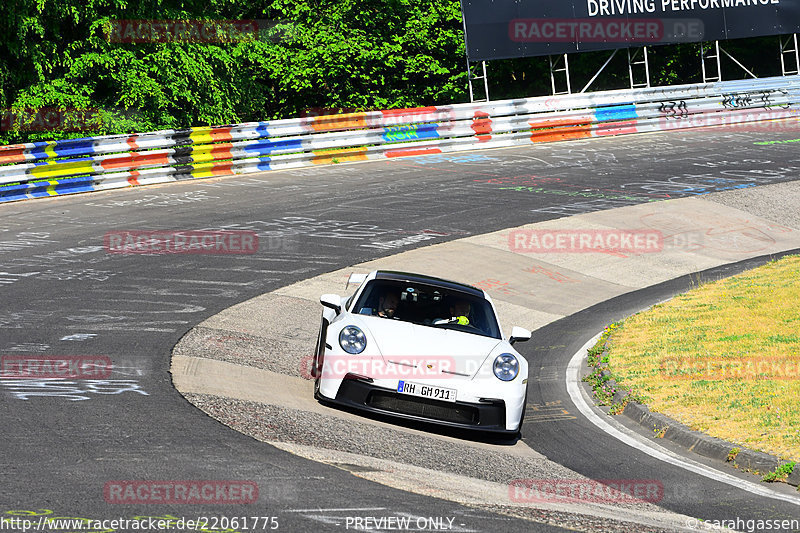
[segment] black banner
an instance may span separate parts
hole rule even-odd
[[[602,50],[652,45],[708,41],[796,33],[800,32],[800,0],[461,0],[466,30],[467,55],[470,61],[476,61]]]

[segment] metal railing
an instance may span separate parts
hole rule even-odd
[[[793,118],[800,116],[800,76],[783,77],[530,98],[502,101],[334,115],[210,127],[0,146],[0,202],[183,180],[346,162],[522,145],[532,143]]]

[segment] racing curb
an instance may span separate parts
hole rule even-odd
[[[773,455],[748,449],[744,447],[695,430],[661,413],[651,412],[648,406],[629,399],[621,414],[643,427],[654,432],[654,438],[665,438],[699,455],[729,463],[737,469],[759,475],[764,475],[775,470],[780,466],[789,462]],[[616,390],[611,404],[622,404],[630,394],[627,390],[622,389],[613,378],[607,363],[601,362],[595,368],[601,368],[600,378],[609,378],[604,382]],[[785,482],[790,485],[800,487],[800,463],[799,461]],[[602,361],[609,354],[605,348],[600,358]]]

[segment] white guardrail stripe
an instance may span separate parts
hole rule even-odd
[[[507,100],[495,102],[377,111],[165,131],[0,146],[0,202],[173,181],[334,163],[509,146],[561,140],[740,123],[800,116],[800,76],[783,77]]]

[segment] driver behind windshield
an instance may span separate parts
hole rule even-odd
[[[391,291],[387,291],[383,295],[379,297],[377,315],[386,318],[395,318],[395,314],[400,301],[399,295],[395,292]]]
[[[436,325],[450,323],[461,325],[470,325],[469,316],[471,312],[471,305],[468,301],[461,299],[456,299],[451,302],[449,309],[451,317],[448,319],[438,319],[433,322]]]

